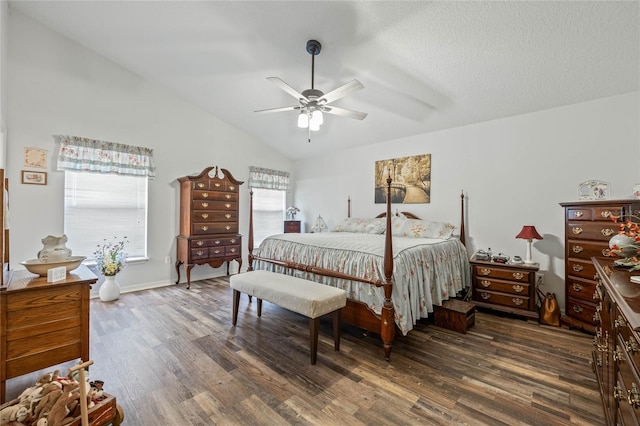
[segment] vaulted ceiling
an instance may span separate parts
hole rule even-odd
[[[349,147],[365,145],[640,90],[640,14],[638,1],[471,1],[467,2],[371,1],[10,1],[10,6],[148,80],[158,84],[272,146],[292,158],[304,158]],[[296,111],[256,115],[255,110],[295,105],[297,100],[266,79],[278,76],[299,92],[311,87],[311,55],[304,49],[309,38],[322,42],[322,50],[315,60],[315,87],[326,93],[356,78],[365,88],[333,102],[335,106],[369,113],[363,121],[327,115],[320,131],[311,133],[311,143],[307,142],[307,132],[296,127]]]

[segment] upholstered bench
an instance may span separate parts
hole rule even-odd
[[[257,313],[260,318],[262,311],[262,299],[286,309],[308,317],[310,326],[310,340],[311,364],[316,364],[319,318],[332,313],[333,321],[334,349],[339,352],[340,338],[340,318],[341,310],[346,304],[346,292],[341,289],[292,276],[261,270],[257,270],[230,276],[230,285],[233,290],[233,325],[236,326],[241,292],[257,298]]]

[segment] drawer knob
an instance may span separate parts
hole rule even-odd
[[[513,290],[517,293],[521,293],[524,289],[525,288],[521,285],[515,284],[517,285],[513,285]]]
[[[231,228],[231,226],[227,225],[225,227],[226,230],[230,230]]]
[[[233,191],[237,188],[235,186],[231,185],[230,187],[229,185],[229,190]]]
[[[216,240],[215,239],[214,244],[218,245],[222,242],[220,240]]]
[[[195,243],[199,246],[201,246],[205,243],[204,242],[200,240]]]
[[[617,319],[614,322],[614,326],[617,328],[625,326],[626,324],[625,320],[619,315]]]
[[[208,203],[205,202],[201,203],[201,204],[203,208],[207,208],[209,205]]]
[[[572,228],[572,232],[574,235],[578,235],[582,233],[583,231],[584,230],[580,227],[574,227]]]
[[[612,235],[617,232],[615,231],[614,230],[609,228],[604,228],[606,229],[602,229],[601,232],[603,236],[607,236],[607,237]]]
[[[237,241],[235,239],[231,239],[230,242],[232,244],[233,244]]]
[[[577,246],[572,246],[572,251],[577,254],[582,252],[584,250],[582,246],[576,245]]]
[[[582,265],[576,264],[575,263],[572,267],[572,269],[576,272],[580,272],[584,269]]]
[[[232,207],[231,206],[231,204],[227,203],[225,203],[225,207],[228,208]]]
[[[581,306],[577,305],[573,305],[573,311],[578,314],[582,313],[584,309]]]
[[[585,214],[581,211],[576,211],[575,213],[574,211],[574,216],[578,218],[582,217]]]
[[[221,185],[221,184],[217,182],[214,184],[216,187],[220,187]]]
[[[628,391],[628,395],[627,399],[629,404],[630,405],[635,409],[639,407],[640,407],[640,393],[636,384],[637,383],[632,383],[632,388]]]
[[[216,254],[218,254],[222,251],[218,250],[215,250],[214,253]]]
[[[524,302],[522,298],[512,298],[512,302],[517,306],[521,306]]]
[[[225,194],[225,198],[230,199],[231,197],[231,195],[229,194]]]
[[[611,252],[610,249],[606,248],[604,249],[602,249],[601,252],[604,257],[609,257],[611,256]]]
[[[209,194],[206,192],[202,194],[203,198],[208,198]]]
[[[632,355],[633,355],[638,351],[638,347],[637,343],[634,338],[629,338],[629,340],[624,342],[625,347],[626,351]]]
[[[236,251],[235,247],[234,249],[233,247],[230,251],[233,253],[237,252]]]
[[[209,214],[205,213],[203,213],[202,216],[202,218],[207,219],[209,216]]]
[[[581,292],[583,290],[583,286],[582,285],[577,283],[573,283],[572,286],[572,287],[575,292]]]
[[[202,256],[204,252],[200,250],[198,250],[197,253],[198,256]]]
[[[524,278],[524,274],[519,272],[515,272],[511,275],[517,280],[522,280]]]
[[[614,386],[613,395],[616,400],[621,401],[625,399],[623,393],[622,388],[620,385],[619,381],[616,381],[616,385]]]
[[[200,188],[202,188],[206,185],[204,183],[200,182],[198,184],[197,182],[197,186]]]
[[[491,271],[490,270],[489,268],[480,268],[479,272],[480,274],[485,276],[489,275]]]
[[[209,229],[208,226],[203,226],[200,228],[204,231],[207,231]]]
[[[486,288],[490,287],[491,283],[489,280],[480,280],[480,283],[482,287]]]
[[[615,349],[612,354],[613,355],[613,359],[615,362],[622,361],[623,359],[622,351],[620,349],[618,345],[617,346],[616,344]]]
[[[225,214],[225,218],[230,219],[231,218],[231,214]]]
[[[608,217],[612,216],[612,212],[608,210],[606,210],[601,212],[601,217],[606,218],[610,218]]]
[[[481,292],[480,295],[482,299],[486,300],[490,299],[491,295],[490,294],[485,292]]]

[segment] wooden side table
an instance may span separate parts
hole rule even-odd
[[[470,261],[472,269],[472,279],[473,299],[477,306],[537,319],[539,318],[536,302],[535,279],[535,274],[539,269],[539,264],[505,264],[483,260],[479,260],[474,257]]]
[[[47,283],[47,277],[40,277],[27,271],[16,271],[4,285],[0,287],[0,403],[5,402],[6,380],[12,378],[68,361],[77,359],[90,360],[89,347],[89,329],[90,287],[98,278],[86,266],[82,266],[68,273],[65,279],[54,283]]]
[[[300,233],[301,231],[301,221],[297,220],[285,220],[284,223],[284,233]]]

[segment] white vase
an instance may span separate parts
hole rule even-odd
[[[101,286],[99,290],[99,296],[101,301],[106,302],[113,301],[119,298],[120,292],[120,288],[115,276],[104,276],[104,281]]]

